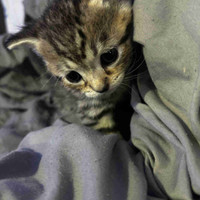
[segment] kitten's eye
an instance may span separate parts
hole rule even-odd
[[[70,82],[75,83],[81,82],[79,81],[83,78],[82,77],[79,73],[75,71],[71,71],[70,73],[66,75],[66,79]]]
[[[100,59],[101,63],[102,66],[104,67],[109,65],[116,61],[118,57],[118,50],[115,48],[112,49],[105,53],[101,55]]]

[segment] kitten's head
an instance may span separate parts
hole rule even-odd
[[[113,91],[120,85],[124,78],[126,69],[130,64],[132,53],[132,37],[133,21],[131,5],[128,0],[57,0],[44,12],[43,16],[30,25],[23,28],[22,31],[10,37],[6,45],[10,49],[22,44],[28,44],[32,46],[44,60],[49,71],[54,75],[61,78],[64,86],[69,90],[79,92],[89,97],[98,97],[105,93],[109,93]]]

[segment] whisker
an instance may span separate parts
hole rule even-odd
[[[140,55],[140,56],[137,60],[135,57],[134,62],[131,66],[131,69],[142,57],[144,59],[142,55]]]
[[[140,56],[136,61],[137,63],[142,57],[144,60],[142,53]]]
[[[36,78],[34,78],[35,81],[39,81],[40,80],[44,77],[46,77],[44,76],[50,72],[47,71],[38,75],[40,76]]]
[[[141,67],[145,61],[145,59],[143,59],[141,63],[135,68],[126,74],[128,75],[134,72],[140,68],[138,67]]]
[[[144,61],[144,59],[142,55],[141,54],[139,58],[134,60],[134,62],[128,69],[126,74],[128,75],[132,73],[140,67],[140,65],[142,65]],[[138,67],[135,68],[135,64],[142,58],[143,58],[142,62],[140,63]],[[133,67],[134,67],[134,68],[133,69]]]
[[[124,80],[127,81],[125,80],[129,80],[136,79],[136,78],[144,76],[147,72],[147,70],[145,71],[135,75],[125,76]]]
[[[46,81],[47,82],[43,84],[42,89],[46,88],[45,87],[48,83],[54,76],[52,74],[51,77]]]
[[[56,80],[56,84],[55,82],[54,87],[57,87],[58,82],[60,81],[60,77],[55,76]]]
[[[130,95],[132,95],[132,91],[137,95],[137,93],[132,87],[127,84],[123,83],[121,83],[120,86],[125,86],[123,88],[127,89]],[[129,91],[130,89],[131,91],[131,92]]]
[[[126,72],[126,75],[130,75],[128,74],[132,73],[133,68],[134,69],[136,61],[136,59],[135,59],[133,64],[130,66]]]
[[[123,85],[120,85],[119,88],[124,88],[122,89],[127,90],[127,91],[131,96],[131,93],[129,89]]]

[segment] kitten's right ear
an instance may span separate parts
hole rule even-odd
[[[33,31],[29,29],[27,29],[26,27],[19,32],[8,37],[4,42],[5,47],[9,49],[10,50],[11,50],[16,47],[23,44],[27,44],[33,46],[33,47],[37,47],[37,46],[39,42],[38,37],[37,39],[37,34]]]

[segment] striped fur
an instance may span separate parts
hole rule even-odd
[[[84,125],[90,126],[97,130],[107,133],[117,132],[117,126],[115,122],[113,114],[116,104],[121,100],[127,91],[120,87],[125,80],[126,72],[131,63],[133,51],[132,43],[133,19],[131,5],[128,0],[56,0],[49,6],[41,17],[32,24],[27,26],[19,33],[9,39],[7,45],[10,49],[21,44],[30,44],[41,56],[44,60],[48,69],[52,74],[61,79],[66,90],[77,96],[81,97],[78,103],[78,110],[77,114]],[[101,66],[100,58],[103,53],[115,47],[119,55],[116,61],[107,67]],[[71,83],[66,79],[66,75],[71,71],[77,71],[83,78],[78,84]],[[97,92],[106,88],[107,91],[103,93]]]

